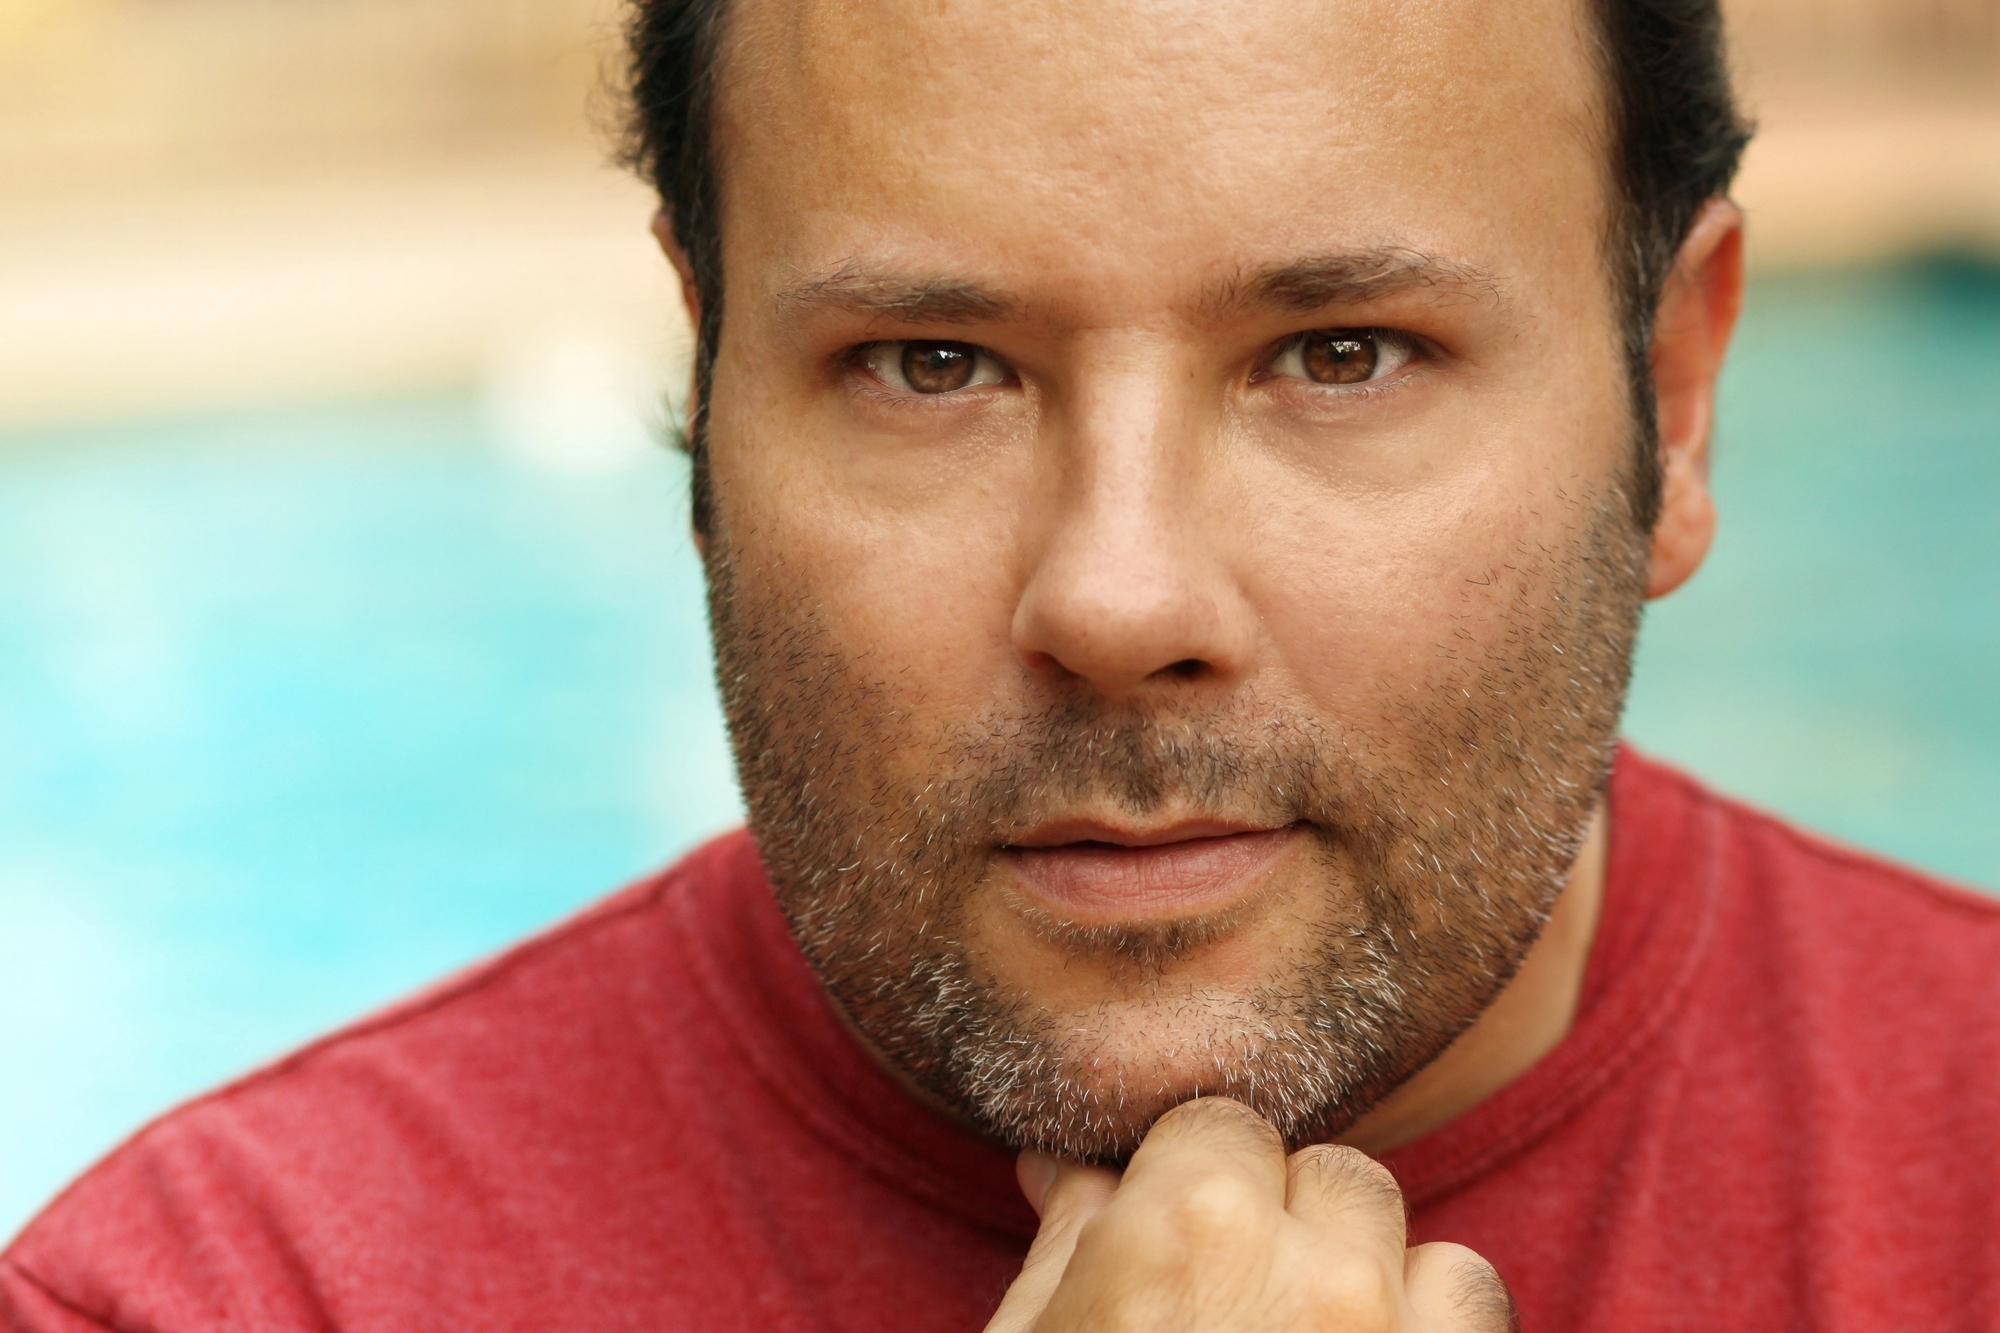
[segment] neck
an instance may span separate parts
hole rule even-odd
[[[1582,849],[1540,935],[1501,994],[1446,1050],[1348,1128],[1339,1140],[1375,1155],[1402,1146],[1438,1128],[1507,1085],[1559,1044],[1573,1026],[1603,897],[1608,836],[1606,812],[1600,802]]]

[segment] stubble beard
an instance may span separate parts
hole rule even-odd
[[[707,561],[718,676],[753,834],[794,934],[829,995],[890,1065],[1001,1142],[1089,1160],[1124,1160],[1163,1111],[1196,1095],[1231,1095],[1266,1116],[1293,1145],[1333,1137],[1440,1053],[1498,994],[1535,941],[1572,867],[1609,772],[1644,587],[1645,547],[1620,486],[1573,506],[1579,521],[1563,549],[1519,552],[1498,636],[1441,644],[1436,675],[1362,727],[1310,717],[1245,691],[1209,705],[1138,709],[1074,688],[940,728],[914,721],[908,688],[870,676],[826,633],[808,577],[767,556],[753,563],[720,527],[709,534]],[[1053,1010],[996,974],[967,930],[970,903],[992,884],[994,852],[1027,828],[1088,801],[1107,802],[1137,818],[1170,804],[1267,826],[1299,823],[1310,833],[1324,910],[1258,983],[1230,992],[1173,986],[1173,966],[1236,928],[1227,915],[1143,928],[1080,929],[1050,918],[1028,921],[1051,943],[1119,970],[1147,1003],[1140,1037],[1112,1005]]]

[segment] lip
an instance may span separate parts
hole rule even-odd
[[[1151,830],[1128,830],[1079,819],[1042,825],[1002,851],[1021,887],[1069,917],[1100,921],[1179,917],[1220,910],[1248,896],[1304,832],[1299,824],[1261,829],[1208,821],[1188,821]]]

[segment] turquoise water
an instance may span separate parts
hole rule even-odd
[[[1990,889],[2000,889],[2000,269],[1941,262],[1839,277],[1798,277],[1754,283],[1722,394],[1714,482],[1722,519],[1711,559],[1688,587],[1649,612],[1627,722],[1629,734],[1729,789],[1835,835]]]
[[[573,908],[736,818],[737,804],[708,676],[697,569],[686,538],[680,464],[664,454],[614,472],[574,475],[509,460],[474,402],[401,402],[0,440],[0,1234],[146,1115]],[[1992,888],[2000,883],[2000,523],[2000,273],[1934,265],[1756,284],[1726,389],[1716,479],[1724,523],[1710,568],[1648,618],[1630,719],[1632,734],[1736,791],[1852,840]]]

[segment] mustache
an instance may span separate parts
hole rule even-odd
[[[1309,722],[1238,705],[1225,709],[1149,706],[1077,694],[1033,711],[991,718],[946,737],[958,807],[983,836],[1005,844],[1056,815],[1098,806],[1139,818],[1170,808],[1182,814],[1274,826],[1302,822],[1331,828],[1348,822],[1357,771],[1344,761],[1345,743]]]

